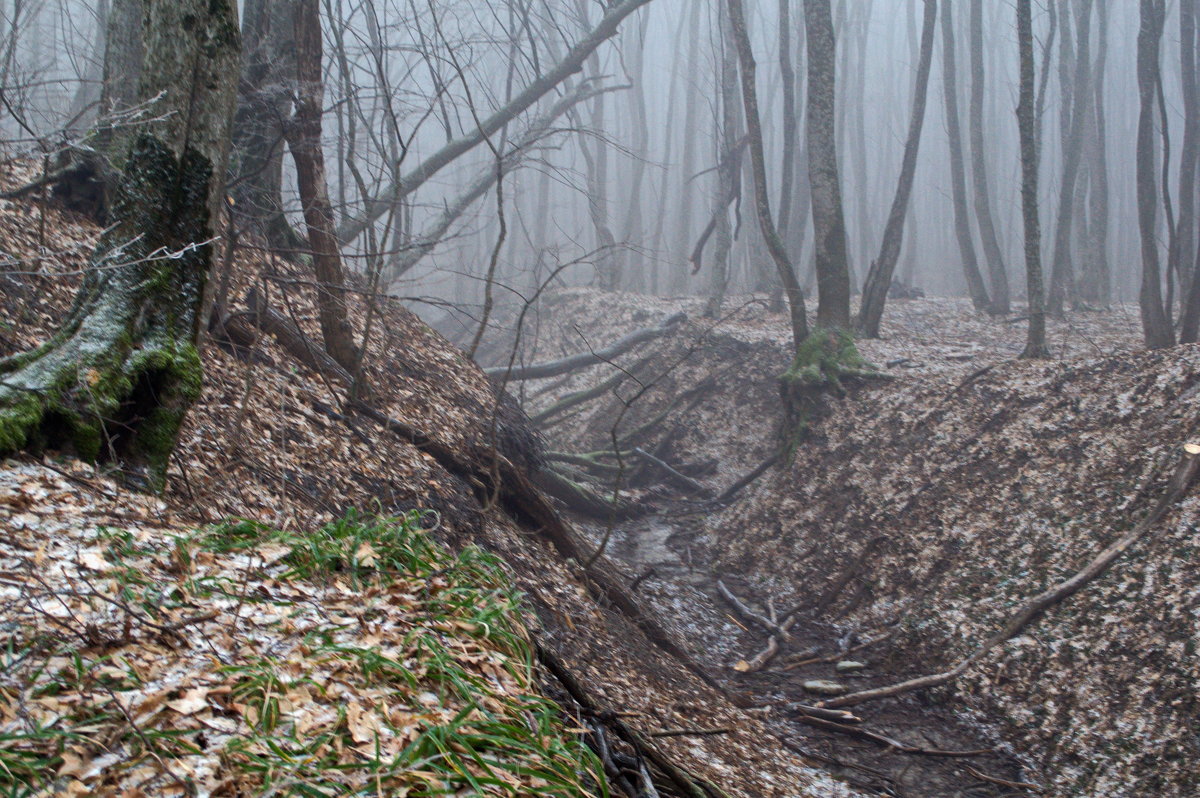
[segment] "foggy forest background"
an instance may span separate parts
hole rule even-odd
[[[712,294],[723,279],[721,231],[727,222],[733,239],[725,289],[731,294],[773,289],[775,274],[754,219],[750,159],[739,156],[745,124],[739,91],[730,89],[732,53],[724,3],[713,0],[654,0],[643,5],[573,74],[527,111],[402,197],[388,191],[406,170],[465,134],[539,78],[602,19],[607,6],[591,0],[324,0],[324,144],[330,193],[347,263],[437,318],[445,307],[457,308],[464,324],[475,324],[491,272],[498,304],[530,294],[540,285],[586,285],[662,295]],[[1137,220],[1138,36],[1146,3],[1057,0],[1033,3],[1043,256],[1047,290],[1076,309],[1098,309],[1138,297],[1144,256]],[[1003,313],[1025,303],[1020,157],[1017,126],[1018,50],[1012,3],[977,0],[940,4],[926,118],[896,280],[931,295],[968,295],[964,263],[974,260],[987,282],[989,310]],[[876,253],[896,188],[916,87],[924,4],[915,0],[834,0],[832,10],[837,39],[837,141],[853,287],[859,290]],[[0,131],[10,155],[31,152],[49,158],[90,129],[100,98],[108,0],[5,0],[0,71],[4,108]],[[813,240],[804,131],[807,51],[802,3],[755,0],[745,5],[755,57],[770,188],[778,225],[805,289],[813,288]],[[1164,16],[1154,140],[1159,201],[1155,222],[1163,261],[1162,292],[1179,314],[1196,260],[1194,240],[1196,141],[1195,101],[1195,33],[1187,33],[1191,3],[1154,3]],[[970,233],[957,236],[948,101],[954,99],[965,166],[963,205]],[[300,230],[294,173],[280,142],[284,210]],[[720,165],[735,157],[741,195],[726,207]],[[280,115],[289,115],[289,84],[250,87],[276,95]],[[722,216],[697,265],[690,262],[708,224]],[[1056,242],[1064,202],[1072,203],[1063,252]],[[252,61],[275,56],[246,46],[242,93]],[[1072,192],[1063,190],[1073,147],[1079,162]],[[241,12],[246,20],[264,3],[248,0]]]

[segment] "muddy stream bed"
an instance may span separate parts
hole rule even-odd
[[[814,705],[823,697],[805,688],[805,682],[831,682],[853,692],[905,678],[873,666],[885,651],[894,661],[896,652],[887,650],[889,640],[864,641],[842,635],[834,623],[798,616],[787,639],[766,667],[755,673],[738,672],[737,665],[753,659],[766,648],[769,634],[741,617],[719,591],[718,581],[755,612],[784,619],[793,608],[776,606],[736,572],[715,573],[698,515],[684,508],[616,525],[609,535],[607,553],[626,571],[638,597],[649,604],[697,660],[739,703],[769,718],[789,747],[866,794],[912,798],[987,798],[1035,794],[1014,785],[1036,779],[1013,757],[1002,752],[999,744],[921,693],[864,704],[850,710],[863,721],[853,726],[924,752],[911,754],[875,740],[797,722],[788,704]],[[585,526],[597,543],[605,538],[605,528],[594,524]]]

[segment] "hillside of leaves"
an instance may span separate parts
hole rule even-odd
[[[672,529],[670,544],[689,569],[676,580],[702,584],[658,588],[662,607],[673,606],[695,652],[717,652],[731,685],[754,683],[733,667],[763,647],[739,651],[736,627],[687,620],[731,611],[712,587],[720,576],[755,607],[796,608],[798,616],[870,667],[848,681],[853,691],[941,672],[971,653],[1025,601],[1066,578],[1142,519],[1158,500],[1184,443],[1199,436],[1200,349],[1193,346],[1152,353],[1139,351],[1136,307],[1075,314],[1050,326],[1051,361],[1017,362],[1024,334],[1021,321],[975,315],[967,300],[929,299],[893,302],[881,341],[862,341],[860,350],[887,378],[847,384],[845,395],[827,395],[786,458],[723,507],[641,486],[631,457],[625,495]],[[1195,718],[1200,710],[1200,591],[1197,526],[1200,498],[1192,495],[1176,506],[1100,578],[1049,611],[949,686],[855,707],[864,718],[901,711],[912,717],[950,713],[1022,763],[1022,779],[1055,796],[1194,796],[1199,790]],[[759,298],[732,298],[722,319],[703,319],[699,300],[659,300],[574,289],[546,297],[547,311],[560,322],[525,331],[531,361],[606,343],[684,310],[690,318],[672,334],[548,389],[545,381],[521,384],[527,410],[537,418],[559,397],[599,384],[621,370],[631,375],[597,401],[545,422],[551,449],[573,454],[607,451],[614,440],[648,449],[695,476],[712,498],[780,450],[778,375],[788,366],[786,320]],[[794,666],[806,654],[799,643],[786,645],[764,672],[779,691],[810,677]],[[639,437],[651,419],[657,432]]]
[[[450,570],[476,549],[499,564],[475,573],[478,591],[509,583],[529,608],[527,645],[518,629],[493,646],[476,617],[451,616],[433,628],[468,672],[489,674],[500,717],[508,700],[527,724],[544,721],[563,730],[560,743],[539,740],[541,765],[553,769],[573,757],[583,767],[592,761],[577,743],[599,749],[598,739],[654,777],[660,794],[776,796],[857,794],[785,748],[756,713],[744,711],[680,660],[651,622],[614,603],[599,585],[615,583],[608,559],[565,555],[569,524],[551,541],[546,526],[562,526],[555,516],[535,517],[490,481],[492,464],[537,460],[528,429],[464,355],[395,301],[351,293],[353,320],[361,333],[370,319],[366,394],[353,403],[336,373],[312,368],[268,333],[233,342],[213,337],[204,342],[205,384],[200,402],[190,413],[168,475],[168,488],[150,523],[129,494],[113,496],[104,472],[81,474],[64,462],[69,485],[27,459],[3,464],[16,504],[5,507],[4,540],[16,563],[65,556],[63,579],[40,586],[44,599],[64,590],[102,594],[131,569],[166,582],[190,573],[246,575],[245,561],[262,557],[271,567],[252,572],[269,593],[307,594],[317,613],[301,613],[277,650],[263,651],[264,637],[224,653],[230,672],[179,685],[187,690],[147,693],[155,718],[186,719],[184,735],[166,740],[186,754],[196,723],[232,704],[225,687],[268,698],[289,711],[320,693],[311,685],[299,695],[275,694],[262,657],[286,661],[288,679],[317,668],[329,647],[403,646],[406,632],[422,628],[421,605],[437,597],[454,574],[413,570],[389,584],[354,584],[344,574],[330,585],[317,573],[315,586],[288,576],[292,554],[355,510],[385,518],[422,518]],[[69,306],[98,227],[32,199],[0,202],[0,287],[0,356],[42,341]],[[223,602],[198,609],[168,607],[161,619],[141,619],[139,583],[119,606],[93,595],[71,598],[120,628],[95,623],[98,645],[174,646],[179,633],[204,646],[239,642],[260,610],[233,612]],[[303,268],[248,247],[239,249],[228,274],[232,322],[248,322],[258,297],[309,338],[319,340],[310,279]],[[6,521],[21,514],[24,526],[40,526],[36,503],[48,493],[69,505],[96,503],[60,553]],[[156,760],[88,760],[60,739],[33,754],[58,753],[45,764],[67,781],[103,778],[113,767],[166,767]],[[395,620],[395,631],[355,630],[362,640],[340,640],[315,619],[350,612]],[[334,735],[369,736],[384,720],[363,697],[360,716],[311,721]],[[524,649],[551,654],[576,691],[541,668],[525,673]],[[444,716],[462,705],[452,696],[434,706],[418,684],[408,711]],[[503,795],[551,780],[536,768],[517,768],[520,784],[483,788]],[[447,776],[415,765],[415,796],[433,791]],[[389,688],[368,668],[355,677],[367,697]],[[558,702],[561,712],[542,716],[539,695],[520,697],[536,676],[538,694]],[[31,176],[28,167],[8,165],[0,183],[15,185]],[[100,680],[70,687],[116,691],[133,683]],[[139,678],[160,679],[182,663],[162,662]],[[139,657],[131,656],[110,678],[132,679]],[[251,532],[228,531],[228,518],[249,520]],[[222,734],[241,735],[248,729],[221,718]],[[370,560],[380,544],[342,554]],[[32,510],[21,497],[30,483],[37,497]],[[71,659],[52,676],[71,679]],[[6,707],[23,699],[4,686]],[[146,752],[151,747],[126,735],[121,740]],[[361,667],[357,652],[337,667]],[[180,564],[174,539],[194,564]],[[261,738],[240,748],[251,759]],[[228,591],[242,596],[245,585],[235,579]],[[371,614],[374,600],[386,605],[380,616]],[[26,581],[9,586],[26,596]],[[463,769],[479,779],[475,764]]]

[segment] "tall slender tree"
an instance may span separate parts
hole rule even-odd
[[[991,304],[986,284],[980,270],[972,231],[967,196],[966,167],[960,117],[956,41],[953,19],[954,2],[946,2],[941,10],[942,17],[943,73],[944,104],[949,151],[955,235],[969,292],[976,311],[991,310]]]
[[[1073,50],[1074,68],[1061,71],[1071,87],[1064,84],[1063,91],[1072,98],[1064,118],[1066,124],[1063,134],[1063,167],[1053,249],[1051,280],[1048,305],[1049,312],[1055,316],[1063,316],[1067,300],[1073,300],[1075,282],[1072,253],[1074,226],[1079,198],[1078,181],[1084,145],[1086,127],[1091,117],[1091,75],[1092,65],[1090,49],[1093,0],[1074,0],[1075,46]],[[1063,42],[1071,41],[1069,20],[1063,24]],[[1068,53],[1064,50],[1064,60]]]
[[[807,140],[813,219],[818,298],[817,324],[823,328],[848,329],[850,324],[850,283],[846,227],[843,207],[836,140],[836,42],[830,0],[804,0],[806,34],[808,50]]]
[[[992,209],[990,182],[988,177],[984,114],[986,75],[983,28],[983,12],[984,0],[970,0],[969,41],[971,72],[969,112],[969,133],[971,149],[975,215],[990,277],[992,313],[1005,314],[1010,311],[1009,281]]]
[[[1020,141],[1022,173],[1022,206],[1025,236],[1025,255],[1029,309],[1029,320],[1026,344],[1022,358],[1040,358],[1048,355],[1046,341],[1044,292],[1041,256],[1041,239],[1038,201],[1039,163],[1035,115],[1035,68],[1031,0],[1017,0],[1017,34],[1019,50],[1019,100],[1017,113]]]
[[[911,118],[901,170],[894,199],[884,232],[879,254],[871,266],[863,291],[862,304],[858,320],[858,331],[869,337],[878,337],[885,304],[899,258],[907,219],[925,118],[927,93],[937,21],[937,0],[925,0],[925,9]]]
[[[808,326],[803,293],[785,248],[778,234],[771,211],[764,147],[756,87],[756,64],[751,47],[742,0],[727,0],[731,31],[738,55],[740,70],[743,106],[749,146],[754,186],[755,207],[760,229],[771,257],[774,262],[788,301],[794,346],[798,348],[808,336]]]
[[[1141,239],[1142,275],[1139,302],[1145,342],[1149,348],[1162,348],[1174,345],[1174,332],[1163,300],[1161,262],[1159,247],[1158,208],[1160,200],[1156,165],[1156,123],[1162,38],[1165,25],[1165,0],[1140,0],[1140,22],[1137,51],[1137,78],[1139,93],[1139,117],[1137,133],[1136,167],[1138,227]]]

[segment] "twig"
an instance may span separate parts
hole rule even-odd
[[[767,618],[751,609],[731,592],[721,579],[716,582],[719,593],[734,609],[744,619],[760,626],[769,633],[788,639],[788,632],[778,624],[772,622]]]
[[[715,728],[713,729],[681,729],[665,730],[649,733],[648,736],[652,738],[676,737],[689,736],[715,736],[733,733],[731,728]]]
[[[1038,785],[1027,782],[1015,782],[992,776],[983,773],[968,765],[963,764],[963,767],[972,777],[987,782],[1014,789],[1029,791],[1038,794],[1044,794],[1044,789]]]

